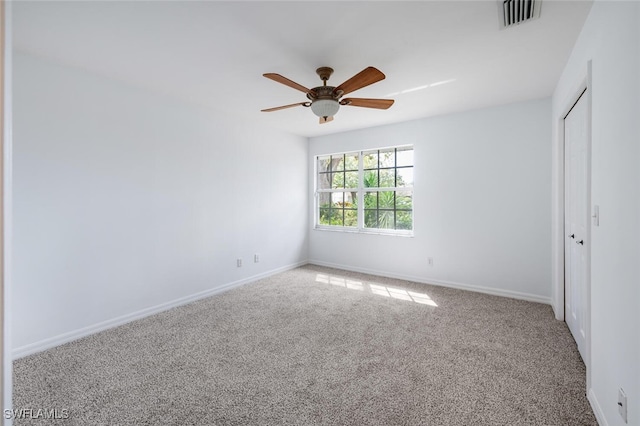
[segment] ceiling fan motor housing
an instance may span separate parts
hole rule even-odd
[[[341,96],[343,92],[340,90],[336,91],[334,86],[320,86],[312,89],[307,93],[307,97],[312,101],[314,101],[319,99],[323,99],[334,100],[338,101]]]

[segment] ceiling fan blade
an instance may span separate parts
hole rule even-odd
[[[327,117],[320,117],[319,120],[319,124],[324,124],[334,120],[333,116],[329,116]]]
[[[301,85],[278,74],[274,73],[267,73],[262,75],[272,80],[280,83],[300,91],[306,93],[310,92],[309,89]]]
[[[261,110],[261,112],[269,112],[276,111],[280,110],[297,106],[303,106],[309,102],[303,102],[299,103],[292,104],[276,107]]]
[[[346,105],[351,106],[371,108],[382,109],[387,109],[393,105],[394,100],[382,99],[354,98],[347,98],[340,101],[340,105]]]
[[[385,75],[380,71],[373,67],[368,67],[340,85],[334,91],[342,90],[343,94],[347,94],[382,80],[385,79]]]

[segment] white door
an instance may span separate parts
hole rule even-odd
[[[565,274],[565,320],[577,344],[580,354],[585,361],[586,332],[587,286],[588,280],[587,261],[586,256],[588,247],[589,201],[587,190],[588,180],[588,106],[587,97],[584,92],[564,120],[565,136]]]

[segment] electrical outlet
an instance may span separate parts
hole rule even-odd
[[[626,422],[627,424],[627,397],[625,393],[621,387],[618,392],[618,410],[625,424]]]
[[[260,259],[259,254],[255,254],[254,257],[254,263],[259,263]]]
[[[428,265],[432,267],[434,263],[433,260],[433,258],[432,257],[428,257],[427,259]]]
[[[237,267],[242,267],[242,259],[237,259]]]

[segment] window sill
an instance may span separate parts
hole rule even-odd
[[[398,237],[413,238],[414,236],[413,231],[399,232],[394,232],[374,230],[365,230],[356,228],[338,227],[327,227],[315,226],[312,230],[319,231],[323,231],[341,233],[355,234],[370,235],[381,235],[385,236]]]

